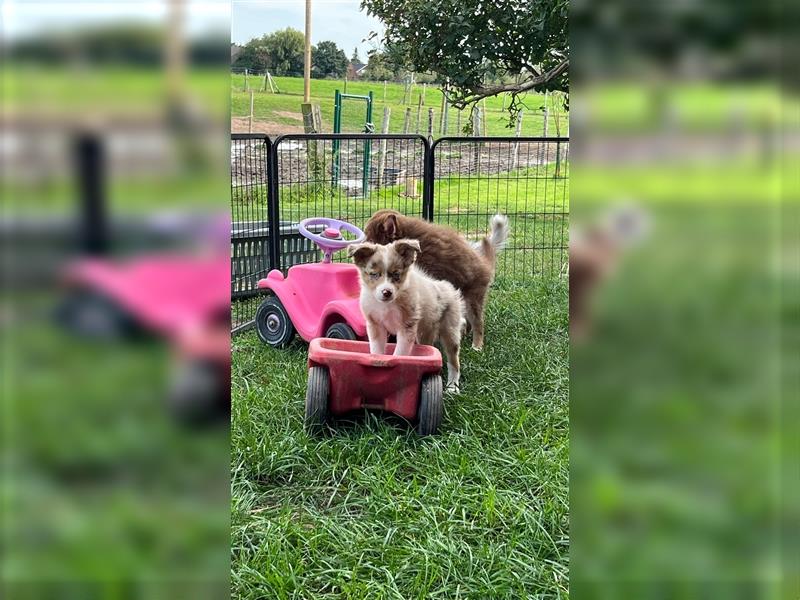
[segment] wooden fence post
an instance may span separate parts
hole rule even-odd
[[[442,96],[439,133],[442,135],[446,134],[447,130],[447,102],[446,97],[443,92]]]
[[[253,90],[250,90],[250,107],[249,120],[249,124],[248,133],[252,133],[253,126],[254,110],[254,94]]]
[[[387,82],[388,81],[384,80],[383,85],[383,103],[385,106],[386,102],[387,86]]]
[[[476,105],[473,110],[472,114],[473,118],[472,131],[473,137],[479,137],[481,134],[481,119],[480,108]],[[480,145],[477,143],[473,143],[473,170],[478,172],[480,156]]]
[[[245,71],[244,76],[245,74],[244,85],[243,90],[246,91],[249,89],[248,82],[248,68],[245,68]]]
[[[418,100],[418,103],[416,117],[416,129],[415,131],[418,135],[420,132],[420,125],[422,105],[422,97],[420,93]]]
[[[548,131],[549,111],[549,107],[548,105],[549,95],[547,91],[545,92],[544,113],[543,137],[548,137]]]
[[[428,127],[427,131],[428,137],[432,142],[433,129],[434,117],[434,110],[432,107],[428,109]]]
[[[512,169],[516,169],[518,166],[518,158],[519,142],[515,142],[513,145],[512,156]],[[515,131],[515,137],[519,138],[521,134],[523,113],[521,109],[517,115]]]
[[[405,113],[402,132],[404,134],[408,134],[411,120],[411,107],[407,107]]]

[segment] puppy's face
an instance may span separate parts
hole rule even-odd
[[[393,302],[406,284],[408,272],[411,266],[415,261],[420,249],[418,240],[399,240],[387,246],[369,243],[350,246],[349,252],[360,271],[362,287],[368,290],[377,301],[387,303]]]
[[[401,215],[395,211],[391,210],[382,210],[375,213],[365,227],[365,233],[368,240],[378,244],[388,244],[403,237],[400,228],[399,218]]]

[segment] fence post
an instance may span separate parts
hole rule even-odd
[[[337,138],[332,141],[332,178],[334,186],[338,183],[340,162],[339,150],[340,146],[340,142]],[[341,92],[337,89],[334,96],[334,112],[333,133],[339,133],[340,129],[341,111]]]
[[[269,250],[270,270],[275,269],[280,269],[280,231],[279,218],[280,216],[279,207],[277,167],[277,146],[271,144],[267,137],[267,171],[268,175],[267,188],[268,212],[269,246]]]
[[[402,130],[403,134],[408,134],[411,120],[411,108],[407,106],[405,113],[404,121]]]
[[[348,79],[347,74],[345,74],[344,81],[344,94],[347,94],[347,87]]]
[[[439,131],[441,135],[445,135],[447,127],[446,125],[447,113],[447,102],[446,97],[444,93],[442,93],[442,97],[440,117],[440,124]]]
[[[371,160],[371,142],[367,139],[364,143],[363,169],[362,180],[362,186],[363,196],[366,200],[368,196],[370,173],[371,168],[370,164]],[[366,121],[371,127],[372,125],[373,92],[369,91],[368,95]],[[374,132],[374,127],[371,128]]]
[[[543,137],[548,137],[548,122],[549,118],[548,95],[548,91],[545,92],[544,111]]]
[[[250,89],[250,107],[249,120],[249,124],[248,133],[252,133],[254,113],[254,91]]]
[[[92,133],[81,133],[73,142],[73,154],[75,171],[77,175],[77,185],[80,195],[80,241],[83,252],[96,256],[105,254],[109,247],[106,188],[106,166],[104,146],[99,136]]]
[[[260,91],[264,92],[266,91],[267,83],[267,73],[265,72],[263,79],[262,90]]]
[[[483,132],[483,136],[487,136],[488,118],[486,106],[486,98],[483,98],[483,105],[481,117],[482,117]]]
[[[516,169],[518,166],[518,158],[519,142],[515,142],[513,145],[512,156],[512,169]],[[523,112],[521,109],[517,115],[515,133],[515,137],[519,138],[521,134]]]
[[[479,137],[481,132],[481,122],[480,107],[476,106],[473,109],[472,115],[473,119],[472,130],[473,137]],[[477,171],[478,170],[480,155],[480,148],[478,143],[473,143],[473,170]]]
[[[385,138],[380,141],[380,147],[378,169],[378,186],[380,189],[383,185],[384,179],[384,173],[386,161],[387,141]],[[383,113],[383,120],[381,129],[381,133],[385,135],[388,134],[389,128],[390,115],[391,113],[390,108],[385,106]]]
[[[387,81],[385,80],[384,79],[383,86],[383,104],[387,103],[386,102],[387,85]]]
[[[461,115],[461,110],[458,110],[457,113],[457,132],[456,130],[457,135],[461,135],[462,132],[461,127],[461,119],[462,113]]]
[[[425,158],[423,168],[423,194],[422,198],[423,208],[423,218],[429,221],[433,221],[434,174],[435,165],[434,160],[434,152],[435,146],[431,144],[429,151],[425,152]]]
[[[416,124],[415,133],[418,134],[420,133],[420,124],[422,105],[422,96],[420,95],[418,99],[418,103],[416,117]]]
[[[428,126],[427,130],[428,136],[427,136],[430,141],[432,141],[433,130],[434,116],[434,110],[432,107],[428,109]]]

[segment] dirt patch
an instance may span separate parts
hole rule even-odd
[[[275,115],[290,119],[295,120],[302,122],[303,120],[302,115],[294,112],[286,111],[273,111]]]
[[[294,133],[304,133],[304,129],[302,125],[288,125],[262,121],[254,120],[252,130],[255,133],[262,133],[275,136],[283,134]],[[245,117],[231,117],[231,133],[247,133],[249,130],[249,118]]]

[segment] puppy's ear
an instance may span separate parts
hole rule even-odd
[[[403,239],[394,242],[394,247],[397,254],[401,256],[405,265],[407,266],[415,262],[417,255],[421,253],[419,241],[414,239]]]
[[[384,231],[389,240],[395,239],[398,233],[399,229],[397,218],[395,214],[389,214],[385,220],[383,226]]]
[[[368,243],[350,245],[348,248],[348,256],[352,257],[356,265],[361,266],[365,265],[368,260],[374,255],[378,248],[376,244]]]

